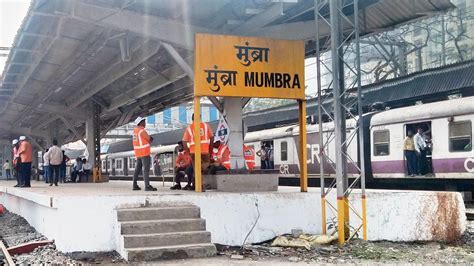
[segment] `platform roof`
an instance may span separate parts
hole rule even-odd
[[[101,127],[103,132],[126,123],[138,115],[147,115],[190,100],[192,93],[193,40],[196,32],[241,35],[304,40],[306,44],[306,53],[309,57],[314,51],[315,24],[314,19],[313,0],[124,0],[33,0],[29,10],[17,34],[5,67],[0,85],[0,139],[11,139],[20,135],[30,135],[41,145],[44,139],[53,136],[65,141],[76,140],[85,134],[85,122],[91,115],[91,105],[100,105]],[[449,0],[360,0],[362,34],[365,35],[393,28],[397,25],[454,7]],[[328,32],[327,28],[322,27],[322,32]]]

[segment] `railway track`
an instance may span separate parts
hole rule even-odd
[[[474,204],[466,204],[466,216],[468,221],[474,221]]]
[[[0,238],[0,265],[8,265],[12,266],[15,265],[15,264],[12,258],[2,240]]]

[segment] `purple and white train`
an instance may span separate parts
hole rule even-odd
[[[360,144],[356,135],[348,148],[348,153],[354,161],[358,162],[358,148],[364,148],[368,186],[378,188],[421,189],[474,191],[474,152],[472,148],[472,125],[474,121],[474,97],[467,97],[438,102],[418,105],[365,114],[364,119],[364,143]],[[279,169],[281,174],[281,184],[297,184],[299,171],[298,162],[298,147],[299,127],[295,125],[247,133],[245,138],[246,145],[251,146],[257,151],[262,144],[272,148],[273,154],[270,165],[275,169]],[[431,136],[432,144],[431,155],[429,155],[428,166],[432,170],[430,175],[413,177],[407,176],[406,163],[403,151],[403,141],[409,129],[414,132],[420,127]],[[323,124],[323,133],[319,132],[319,125],[307,125],[307,161],[310,184],[318,185],[320,169],[319,155],[319,138],[332,139],[324,149],[330,160],[323,163],[325,173],[329,178],[334,177],[334,169],[330,161],[334,161],[336,151],[332,133],[333,124],[331,122]],[[109,154],[103,157],[103,163],[114,173],[119,173],[123,176],[125,164],[131,160],[134,152],[127,152],[119,154]],[[171,172],[165,168],[172,166],[175,149],[175,145],[168,145],[155,150],[162,159],[164,172]],[[354,120],[347,120],[347,136],[354,132]],[[349,165],[348,172],[349,176],[355,176],[357,170]],[[261,162],[257,156],[256,160],[256,168],[261,168]]]

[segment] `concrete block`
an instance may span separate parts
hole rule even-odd
[[[226,175],[216,175],[217,187],[217,191],[230,192],[250,192],[273,191],[277,191],[278,187],[279,175],[277,174],[244,174]]]
[[[121,222],[121,234],[124,235],[148,234],[165,233],[177,232],[196,231],[205,230],[205,219],[170,219],[166,220],[153,220],[139,221]]]
[[[204,185],[206,189],[217,189],[217,184],[216,175],[203,175],[203,185]]]
[[[172,219],[200,218],[200,211],[198,207],[192,206],[171,206],[169,207],[150,207],[142,208],[122,209],[118,209],[117,212],[118,221],[134,221],[149,220]]]
[[[208,243],[198,244],[182,245],[162,247],[136,248],[130,249],[126,249],[128,261],[149,261],[171,259],[201,258],[206,257],[214,256],[217,251],[215,245]]]

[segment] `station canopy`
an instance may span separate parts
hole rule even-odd
[[[100,106],[100,124],[103,132],[132,121],[138,115],[145,116],[192,99],[193,87],[192,75],[194,40],[194,33],[204,33],[255,36],[283,39],[305,40],[306,46],[306,56],[313,56],[315,44],[314,0],[102,0],[33,0],[26,16],[17,34],[0,81],[0,139],[9,140],[20,135],[28,135],[40,143],[51,135],[65,142],[80,139],[85,135],[85,123],[91,116],[92,106]],[[455,7],[447,0],[359,0],[361,36],[390,29],[400,24]],[[329,29],[321,23],[321,31],[329,33]]]

